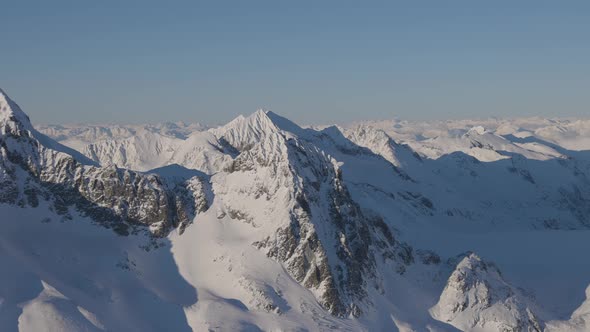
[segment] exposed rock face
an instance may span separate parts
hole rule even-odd
[[[366,295],[366,278],[376,278],[375,272],[376,256],[388,257],[401,266],[411,262],[411,250],[408,258],[408,247],[397,242],[386,224],[378,218],[368,218],[351,197],[341,177],[341,170],[336,161],[317,146],[317,140],[324,140],[326,144],[332,144],[325,136],[313,134],[272,113],[260,111],[251,117],[237,120],[218,131],[219,136],[241,152],[227,171],[231,173],[243,173],[242,177],[255,176],[265,168],[270,176],[257,183],[251,195],[257,197],[264,195],[273,203],[281,188],[287,188],[287,202],[277,202],[270,205],[285,206],[288,212],[288,224],[278,225],[274,232],[254,245],[266,251],[267,255],[283,263],[293,278],[314,292],[322,305],[331,313],[339,316],[360,315]]]
[[[0,195],[1,202],[16,203],[22,206],[36,206],[39,202],[38,195],[53,203],[53,209],[68,218],[70,207],[74,207],[94,220],[114,229],[122,235],[128,235],[130,226],[139,225],[150,226],[150,231],[156,236],[165,236],[170,228],[189,223],[194,217],[196,213],[207,208],[202,199],[205,195],[203,186],[188,186],[172,189],[156,175],[146,174],[120,169],[115,166],[105,167],[98,167],[82,156],[50,140],[32,128],[28,118],[15,103],[3,94],[0,94],[0,158],[0,182],[4,182]]]
[[[544,325],[534,312],[534,308],[531,301],[520,291],[514,288],[505,281],[497,267],[484,261],[475,254],[469,254],[460,261],[455,270],[451,275],[443,292],[440,297],[439,301],[431,310],[433,317],[443,322],[447,322],[464,331],[533,331],[538,332],[543,331]]]

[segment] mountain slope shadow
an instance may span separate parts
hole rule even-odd
[[[121,331],[191,331],[183,309],[194,304],[198,301],[197,291],[180,274],[170,250],[170,242],[166,239],[154,239],[142,234],[121,237],[111,230],[91,224],[85,217],[75,216],[73,220],[59,222],[60,217],[42,208],[26,209],[0,205],[0,213],[7,217],[2,220],[3,231],[0,235],[0,261],[14,261],[15,280],[8,284],[20,285],[23,280],[28,280],[27,285],[38,285],[34,287],[19,287],[15,290],[0,289],[2,298],[15,299],[24,304],[22,314],[17,312],[10,315],[11,324],[2,326],[10,326],[26,318],[30,321],[51,324],[54,320],[45,320],[44,312],[53,312],[64,317],[63,321],[82,321],[89,326],[103,326],[106,330]],[[51,219],[48,223],[47,214]]]

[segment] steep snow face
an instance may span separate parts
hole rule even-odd
[[[486,262],[474,254],[469,254],[460,261],[455,270],[451,275],[442,293],[438,302],[431,310],[433,317],[449,323],[463,331],[535,331],[539,332],[543,330],[543,325],[531,307],[531,301],[518,290],[507,283],[496,266]]]

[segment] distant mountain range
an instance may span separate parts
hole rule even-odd
[[[590,266],[586,258],[590,245],[590,120],[528,118],[421,122],[393,121],[366,122],[345,126],[320,126],[302,127],[270,111],[261,110],[212,129],[198,124],[33,126],[25,113],[0,89],[0,317],[0,331],[545,331],[590,331]]]

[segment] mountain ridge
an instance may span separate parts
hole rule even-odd
[[[524,250],[531,261],[548,255],[541,267],[561,266],[565,289],[568,281],[580,288],[584,281],[575,278],[576,264],[558,259],[570,256],[579,259],[586,245],[571,234],[586,234],[590,224],[588,166],[583,152],[534,159],[530,148],[519,148],[508,138],[475,128],[449,140],[460,140],[462,149],[488,150],[504,157],[485,162],[461,150],[432,158],[412,148],[421,142],[400,143],[379,126],[303,128],[274,113],[260,110],[247,117],[241,116],[226,125],[176,138],[154,133],[96,143],[116,148],[100,150],[89,164],[80,161],[54,141],[36,132],[24,113],[11,116],[14,103],[4,96],[0,141],[0,195],[6,234],[0,234],[0,262],[36,280],[29,290],[13,294],[0,287],[0,299],[6,299],[6,309],[0,305],[0,324],[22,320],[26,331],[47,323],[62,329],[109,330],[136,325],[145,330],[161,330],[162,324],[150,327],[144,314],[153,308],[166,308],[167,324],[182,330],[224,329],[253,330],[411,330],[453,331],[478,329],[491,332],[497,328],[539,330],[584,329],[587,307],[563,296],[556,298],[573,313],[571,319],[549,307],[549,303],[527,295],[548,285],[540,280],[533,290],[521,290],[517,285],[532,276],[516,262],[502,258],[502,248],[491,249],[484,244],[523,233],[532,239],[550,238],[557,245],[553,253],[540,240],[530,241],[527,249],[505,242],[509,251]],[[140,171],[121,168],[111,162],[132,149],[151,158],[166,150],[166,144],[152,144],[151,137],[168,137],[172,152]],[[84,262],[98,254],[93,248],[77,244],[79,236],[100,246],[116,245],[101,258],[101,265],[127,281],[128,292],[103,274],[92,280],[93,269]],[[23,233],[37,234],[43,229],[52,237],[25,242]],[[456,257],[467,248],[485,252],[485,261],[476,254]],[[130,314],[128,318],[118,316],[107,307],[108,302]],[[488,148],[478,136],[493,135]],[[467,239],[480,237],[485,241],[461,245]],[[487,255],[501,260],[501,267],[488,261]],[[68,262],[78,262],[79,269],[66,268]],[[32,304],[20,310],[17,304],[26,300]],[[148,301],[138,301],[137,294],[147,294]]]

